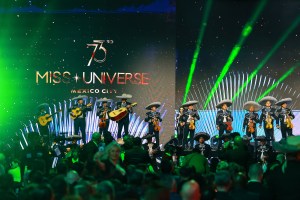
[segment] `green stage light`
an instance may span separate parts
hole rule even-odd
[[[271,86],[260,96],[256,99],[257,103],[259,101],[268,94],[274,89],[289,76],[298,66],[299,68],[300,62],[299,62],[296,64],[291,68],[284,74],[283,75],[282,77]]]
[[[201,23],[201,25],[199,34],[196,45],[196,48],[193,55],[192,63],[190,67],[190,70],[186,86],[183,102],[184,104],[186,101],[186,99],[191,86],[192,81],[196,66],[197,61],[199,56],[201,45],[203,38],[206,26],[207,26],[207,22],[209,14],[211,9],[212,3],[213,2],[212,0],[208,0],[207,4],[205,6],[203,17]]]
[[[234,95],[232,98],[232,101],[236,100],[236,99],[243,90],[247,85],[255,76],[267,62],[275,52],[283,43],[299,24],[300,22],[300,16],[296,18],[291,25],[287,30],[268,53],[266,57],[262,60],[256,68],[249,76],[247,80],[245,81]]]
[[[219,86],[222,81],[222,80],[229,70],[233,62],[239,53],[240,50],[245,41],[252,31],[253,27],[253,26],[259,15],[261,13],[267,2],[267,0],[261,0],[258,6],[255,10],[248,23],[246,23],[245,27],[244,27],[237,43],[233,48],[231,52],[227,61],[223,67],[223,68],[217,80],[209,94],[206,100],[204,105],[204,109],[206,108]]]

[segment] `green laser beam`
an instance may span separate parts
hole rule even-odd
[[[232,101],[236,101],[235,100],[247,85],[255,76],[262,68],[272,56],[275,52],[282,44],[299,24],[300,22],[300,16],[296,18],[291,25],[278,41],[268,53],[265,57],[259,64],[256,68],[249,76],[247,80],[242,84],[238,90],[234,95],[232,99]]]
[[[297,68],[300,64],[300,62],[299,62],[291,68],[284,74],[282,75],[278,81],[277,81],[271,86],[260,96],[256,99],[257,103],[259,101],[273,90],[283,81]]]
[[[205,6],[205,7],[202,20],[201,22],[201,26],[200,30],[196,44],[196,48],[194,52],[189,74],[186,86],[185,91],[183,102],[184,104],[186,101],[186,99],[191,86],[192,81],[196,66],[196,65],[199,55],[204,34],[206,26],[207,26],[208,17],[211,9],[213,0],[209,0]]]
[[[218,78],[212,89],[209,94],[204,105],[204,109],[206,108],[212,98],[214,94],[218,88],[223,79],[229,70],[233,62],[239,53],[240,50],[245,41],[252,31],[253,27],[254,24],[260,14],[265,6],[267,2],[267,0],[261,0],[259,4],[255,10],[249,21],[248,21],[243,29],[241,34],[237,43],[233,48]]]

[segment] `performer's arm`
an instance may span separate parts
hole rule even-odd
[[[248,121],[246,116],[248,115],[246,113],[244,118],[243,125],[243,131],[246,129],[247,125],[247,123]]]
[[[157,119],[161,122],[162,121],[159,111],[157,114]]]
[[[198,113],[198,111],[196,111],[194,117],[197,121],[198,119],[199,121],[200,117]]]
[[[290,108],[290,112],[289,115],[292,120],[293,118],[294,120],[295,116]]]
[[[148,114],[149,113],[146,113],[146,117],[144,121],[147,122],[149,122],[150,118],[151,119]]]
[[[127,107],[129,105],[128,111],[129,113],[133,113],[133,108],[131,107],[131,103],[128,103]]]

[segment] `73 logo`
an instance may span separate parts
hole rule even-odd
[[[105,62],[106,58],[107,52],[106,48],[104,47],[104,43],[113,44],[113,40],[93,40],[93,44],[87,44],[87,48],[92,47],[94,47],[94,50],[93,51],[90,59],[87,66],[90,66],[92,61],[93,60],[97,62],[97,63],[101,63]],[[104,56],[100,59],[98,59],[95,57],[96,53],[97,50],[102,51],[103,55]]]

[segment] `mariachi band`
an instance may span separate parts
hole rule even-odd
[[[271,96],[266,96],[258,102],[252,101],[247,101],[242,108],[246,111],[242,125],[245,136],[243,139],[249,140],[254,139],[254,147],[257,152],[268,152],[272,141],[274,141],[274,128],[281,129],[282,138],[293,135],[292,131],[293,127],[292,121],[295,117],[291,109],[287,107],[292,103],[292,98],[286,98],[279,101],[275,98]],[[198,103],[198,101],[192,100],[182,104],[176,116],[176,126],[178,145],[187,150],[194,150],[199,152],[206,157],[210,156],[211,149],[210,145],[205,142],[211,138],[208,133],[202,132],[195,134],[197,122],[200,118],[198,110],[194,108]],[[96,114],[99,118],[98,124],[99,128],[99,132],[103,137],[106,133],[110,133],[108,129],[111,120],[117,122],[118,126],[118,131],[117,138],[120,139],[124,136],[128,135],[129,121],[129,114],[133,112],[133,107],[138,104],[127,101],[132,98],[132,95],[123,93],[121,96],[116,96],[119,100],[114,109],[111,107],[112,99],[100,98],[96,102],[101,104],[97,108]],[[234,129],[232,126],[233,118],[232,113],[229,109],[233,102],[228,99],[224,99],[216,105],[217,110],[216,117],[216,128],[218,131],[218,149],[224,149],[230,144],[228,139]],[[75,140],[82,139],[83,143],[86,143],[85,137],[86,117],[88,112],[92,110],[92,103],[84,104],[84,100],[88,96],[80,95],[71,99],[75,101],[74,105],[68,109],[70,116],[74,121],[74,135]],[[159,135],[161,127],[162,118],[160,113],[156,110],[161,106],[161,102],[152,102],[144,108],[147,110],[144,121],[148,123],[148,132],[144,137],[152,141],[154,137],[156,146],[160,145]],[[49,115],[46,111],[45,106],[39,106],[39,110],[38,117],[40,130],[44,133],[49,128],[45,128],[51,120],[45,122],[45,116]],[[257,136],[257,128],[264,128],[265,136]],[[261,109],[261,115],[257,114]],[[78,137],[80,131],[82,137]],[[279,106],[277,110],[274,105]],[[124,135],[121,134],[124,129]],[[43,127],[41,124],[43,121]]]

